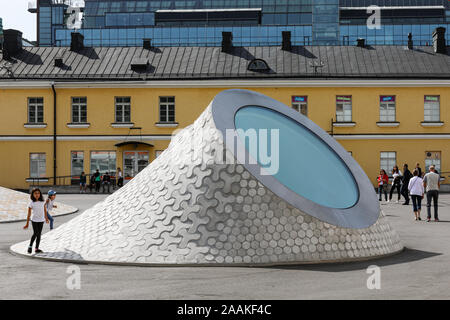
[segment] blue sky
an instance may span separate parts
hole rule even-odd
[[[0,16],[3,20],[3,29],[15,29],[19,30],[23,32],[23,37],[31,41],[36,40],[36,14],[28,13],[28,2],[32,0],[0,0]]]

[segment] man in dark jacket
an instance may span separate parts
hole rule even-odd
[[[110,193],[111,177],[107,171],[103,176],[102,183],[102,192],[105,193],[105,189],[107,189],[107,193]]]
[[[403,205],[409,205],[410,197],[409,199],[408,188],[409,182],[412,177],[412,173],[409,171],[407,163],[406,165],[405,163],[403,169],[402,186],[401,193],[405,199],[405,203],[404,201]]]

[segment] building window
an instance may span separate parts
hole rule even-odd
[[[91,151],[90,167],[91,173],[94,173],[97,169],[102,173],[110,172],[115,173],[116,169],[116,152],[114,151]]]
[[[396,164],[397,163],[396,156],[396,152],[381,152],[380,155],[380,169],[384,169],[388,175],[390,175],[393,168]]]
[[[31,153],[30,156],[30,177],[33,178],[41,178],[46,176],[46,154],[44,153]]]
[[[437,172],[441,173],[441,152],[439,151],[427,151],[425,154],[425,172],[428,172],[431,165],[434,165]]]
[[[396,120],[396,97],[394,96],[380,96],[380,122],[395,122]]]
[[[86,123],[87,121],[87,98],[85,97],[72,97],[72,123]]]
[[[424,103],[424,121],[427,122],[439,122],[440,120],[440,97],[438,96],[425,96]]]
[[[131,98],[129,97],[116,97],[115,100],[115,122],[118,123],[126,123],[131,122]]]
[[[311,37],[309,36],[305,36],[303,37],[304,41],[303,41],[305,46],[307,46],[311,45]]]
[[[175,97],[159,97],[160,122],[175,122]]]
[[[336,121],[339,122],[351,122],[352,120],[352,97],[350,96],[337,96],[336,99]]]
[[[77,177],[81,175],[81,174],[84,170],[84,152],[82,151],[71,151],[71,176]]]
[[[344,46],[348,46],[350,45],[349,36],[343,36],[342,45]]]
[[[308,101],[307,96],[292,96],[292,108],[297,111],[299,112],[303,115],[307,117],[308,116],[307,99]]]
[[[32,123],[34,124],[39,123],[43,123],[44,121],[43,100],[43,98],[28,98],[28,123]]]

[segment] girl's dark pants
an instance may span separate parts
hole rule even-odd
[[[401,198],[401,190],[400,192],[401,186],[400,181],[394,181],[394,183],[391,188],[390,192],[389,199],[392,200],[393,193],[396,188],[397,190],[398,198],[399,202]]]
[[[31,238],[30,245],[28,246],[32,247],[35,240],[36,240],[36,248],[40,248],[39,247],[41,236],[42,231],[44,223],[45,222],[33,222],[32,220],[33,234]]]

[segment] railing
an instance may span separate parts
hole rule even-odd
[[[443,180],[449,179],[447,180],[450,180],[450,171],[443,171],[445,172],[441,172],[439,173],[441,178],[441,182]]]
[[[30,187],[40,187],[59,186],[66,187],[75,186],[79,187],[80,179],[80,175],[72,175],[68,176],[46,177],[32,177],[25,179],[30,185]],[[95,188],[95,181],[93,181],[92,176],[95,174],[86,174],[86,187],[90,189]],[[111,186],[114,190],[117,184],[117,180],[114,172],[112,172],[111,176]],[[101,175],[101,182],[103,178],[103,175]]]

